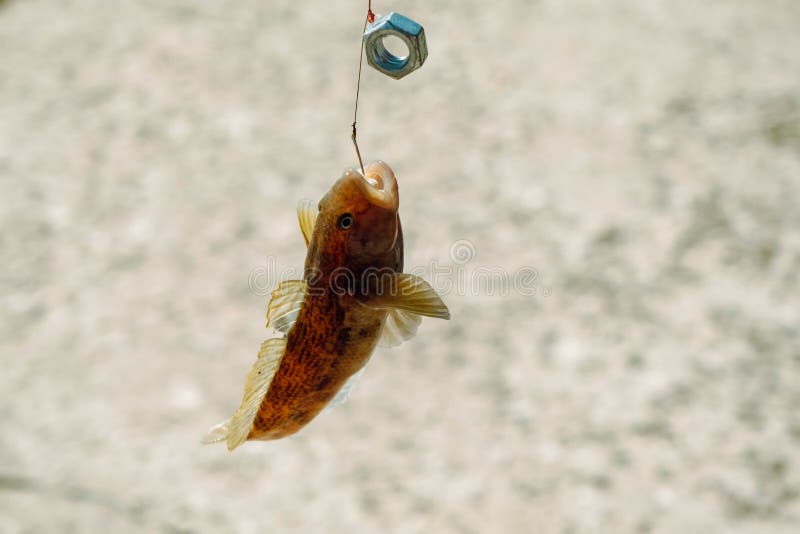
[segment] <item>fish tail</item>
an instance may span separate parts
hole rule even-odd
[[[272,338],[262,343],[257,359],[247,375],[244,394],[239,408],[230,419],[211,428],[201,442],[210,444],[226,440],[228,449],[232,451],[247,440],[253,426],[256,416],[269,388],[271,382],[280,364],[287,342],[286,338]]]
[[[228,434],[229,434],[230,420],[226,420],[212,427],[201,440],[201,444],[211,444],[221,442],[227,440]]]

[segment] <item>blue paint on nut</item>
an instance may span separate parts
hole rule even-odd
[[[370,24],[364,34],[365,51],[368,63],[377,70],[396,79],[400,79],[422,66],[428,55],[426,42],[423,27],[414,21],[402,15],[393,12],[385,16],[378,18]],[[408,54],[402,57],[396,56],[386,49],[382,39],[388,36],[393,36],[402,40],[408,50]]]

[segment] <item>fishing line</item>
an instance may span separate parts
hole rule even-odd
[[[364,51],[364,39],[362,37],[360,47],[358,73],[357,77],[353,123],[351,137],[361,169],[362,175],[365,175],[364,167],[357,140],[357,119],[360,90]],[[374,14],[371,9],[371,0],[368,0],[368,7],[362,31],[362,36],[366,30],[368,24],[374,21]]]

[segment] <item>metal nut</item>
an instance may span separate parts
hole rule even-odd
[[[396,79],[400,79],[422,66],[428,55],[423,26],[404,16],[393,12],[377,19],[369,25],[363,36],[367,61],[372,67],[381,72]],[[396,56],[389,52],[384,45],[383,39],[389,35],[397,37],[404,42],[408,50],[408,55],[401,57]]]

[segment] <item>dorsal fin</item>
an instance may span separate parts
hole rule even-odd
[[[298,203],[297,210],[298,221],[307,246],[309,245],[313,232],[318,212],[317,204],[313,201],[308,199],[303,199]]]
[[[230,420],[219,424],[212,428],[201,442],[206,443],[213,443],[226,440],[228,449],[232,451],[246,440],[251,430],[257,413],[265,397],[274,376],[279,367],[281,359],[286,347],[286,339],[280,338],[273,338],[263,342],[256,361],[248,373],[243,398],[239,407]]]
[[[378,345],[382,347],[395,347],[412,338],[416,333],[418,327],[422,320],[419,315],[414,314],[397,309],[390,309],[382,330]]]
[[[288,280],[280,283],[277,288],[273,291],[268,307],[266,325],[286,334],[295,322],[305,296],[307,291],[307,285],[305,281],[301,280]]]

